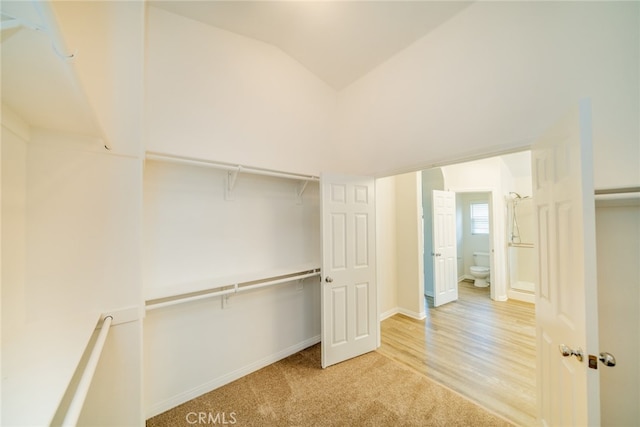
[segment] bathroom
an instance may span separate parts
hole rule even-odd
[[[464,280],[473,281],[476,287],[489,287],[491,282],[490,265],[490,235],[491,231],[490,222],[490,192],[456,192],[456,226],[457,248],[457,272],[458,282]]]
[[[533,247],[533,213],[530,151],[515,153],[432,169],[422,172],[425,256],[424,260],[425,278],[425,296],[433,295],[433,275],[430,243],[433,237],[431,223],[431,209],[430,199],[432,190],[443,190],[456,192],[457,280],[471,280],[479,287],[489,287],[489,294],[492,299],[500,301],[515,299],[533,303],[535,292],[535,251]]]

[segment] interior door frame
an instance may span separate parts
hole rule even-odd
[[[471,188],[464,188],[450,187],[445,189],[449,191],[453,191],[457,193],[476,192],[490,193],[490,224],[492,236],[497,236],[498,231],[503,234],[506,242],[506,228],[501,228],[496,225],[496,215],[500,214],[501,210],[496,209],[496,202],[501,196],[499,188],[489,188],[485,187]],[[460,164],[476,160],[485,159],[511,154],[517,152],[532,151],[532,146],[530,142],[528,144],[505,148],[504,150],[493,151],[489,151],[472,156],[474,157],[452,159],[449,161],[440,162],[437,167]],[[497,248],[494,244],[496,237],[490,239],[491,251],[492,249],[490,261],[492,271],[496,271],[497,258],[496,253],[501,250],[501,246]],[[504,289],[504,299],[506,299],[507,293],[506,285],[508,277],[505,270],[505,275],[502,277]],[[491,292],[491,296],[495,301],[496,297],[495,293],[497,286],[492,281]],[[507,252],[505,247],[501,254],[503,262],[507,263]],[[413,171],[419,174],[425,168],[421,168]],[[424,283],[422,283],[420,293],[423,294],[424,288]],[[419,202],[422,207],[422,199]],[[536,370],[541,368],[535,367]],[[404,171],[407,173],[412,171]]]
[[[499,237],[495,229],[501,229],[495,223],[494,210],[495,212],[494,202],[499,195],[497,189],[488,187],[476,187],[472,188],[466,187],[462,188],[456,187],[450,187],[445,191],[451,191],[456,193],[456,195],[470,193],[483,193],[488,194],[489,200],[489,242],[490,264],[490,270],[492,273],[492,280],[490,288],[490,296],[492,300],[502,301],[506,301],[506,283],[502,282],[499,282],[504,289],[504,296],[496,296],[498,286],[495,286],[494,281],[495,273],[497,272],[495,259],[496,259],[494,239]],[[506,251],[501,251],[504,252],[501,256],[506,257]],[[498,249],[498,255],[500,255],[501,249]],[[486,158],[495,156],[492,155]]]

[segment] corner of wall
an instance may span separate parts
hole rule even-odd
[[[9,107],[6,104],[2,103],[1,108],[1,112],[0,117],[2,125],[25,141],[30,141],[31,137],[31,130],[29,125],[14,111]]]

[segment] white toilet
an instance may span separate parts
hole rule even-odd
[[[473,255],[474,261],[474,265],[470,267],[470,274],[475,278],[474,286],[479,287],[485,287],[489,286],[488,279],[490,272],[490,261],[490,254],[483,252],[474,252]]]

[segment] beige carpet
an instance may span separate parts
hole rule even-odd
[[[323,370],[320,366],[320,346],[316,345],[148,420],[147,427],[211,425],[262,426],[510,426],[510,424],[448,389],[378,353],[373,352]]]

